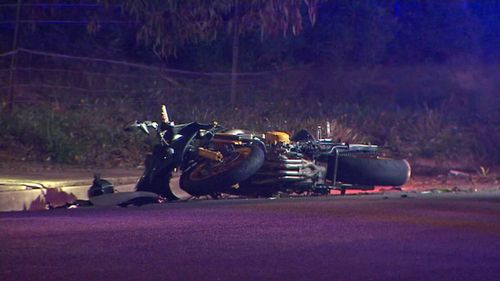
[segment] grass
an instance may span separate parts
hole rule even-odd
[[[13,113],[9,114],[4,111],[0,114],[0,125],[3,129],[3,133],[0,139],[0,146],[11,154],[15,159],[22,160],[86,165],[115,166],[120,161],[126,164],[128,156],[133,160],[141,154],[138,150],[144,147],[142,139],[137,136],[125,134],[115,118],[111,118],[95,109],[87,109],[73,110],[66,112],[55,111],[51,108],[45,107],[16,108]]]
[[[31,104],[18,104],[12,114],[0,107],[0,149],[17,159],[97,166],[133,166],[142,163],[143,155],[151,145],[151,140],[139,134],[124,133],[121,127],[134,120],[158,120],[162,102],[167,104],[171,118],[177,123],[194,121],[205,122],[217,121],[226,128],[240,128],[263,132],[271,130],[280,130],[292,133],[304,127],[314,133],[318,125],[325,127],[327,121],[331,122],[333,137],[348,142],[374,143],[385,147],[393,156],[412,159],[429,159],[438,163],[453,162],[469,167],[475,172],[479,166],[490,167],[500,165],[500,131],[497,112],[498,67],[477,66],[469,69],[450,65],[425,65],[391,68],[377,67],[364,70],[301,69],[262,76],[240,77],[238,81],[239,105],[233,108],[227,104],[230,76],[197,76],[169,73],[143,73],[136,69],[116,69],[118,73],[138,74],[132,78],[120,78],[103,75],[86,77],[57,75],[48,73],[31,83],[70,85],[92,89],[94,93],[78,91],[60,91],[56,89],[36,89],[16,92],[16,98],[20,100],[33,100]],[[463,79],[470,72],[481,76],[481,81]],[[91,69],[102,71],[102,66],[86,66]]]
[[[257,106],[245,104],[235,108],[229,107],[215,99],[194,104],[185,98],[169,98],[168,106],[171,117],[178,123],[194,121],[209,122],[216,120],[226,128],[240,128],[258,131],[280,130],[292,133],[302,128],[315,132],[318,125],[325,126],[327,120],[332,124],[332,136],[348,142],[374,143],[386,147],[392,155],[411,159],[420,158],[433,159],[437,161],[454,161],[464,163],[471,167],[499,165],[498,129],[481,124],[472,124],[466,125],[455,122],[448,112],[426,109],[419,111],[379,111],[373,108],[359,105],[338,104],[311,100],[306,101],[290,100],[278,102],[255,99]],[[78,105],[57,106],[17,107],[13,113],[9,114],[4,110],[0,113],[0,126],[4,129],[0,139],[1,148],[13,154],[14,158],[35,161],[42,161],[104,167],[133,166],[139,165],[143,160],[143,154],[150,148],[151,140],[141,134],[127,133],[121,130],[128,121],[148,119],[157,121],[160,111],[160,101],[140,104],[132,104],[120,99],[106,101],[102,100],[82,101]]]

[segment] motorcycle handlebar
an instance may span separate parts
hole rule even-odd
[[[149,128],[153,128],[155,131],[164,130],[166,129],[158,123],[154,121],[144,121],[140,122],[136,120],[129,124],[124,127],[124,131],[134,131],[138,129],[149,135]],[[172,128],[175,133],[182,132],[185,127],[191,127],[191,129],[202,130],[222,129],[222,127],[215,122],[210,124],[202,124],[195,122],[183,124],[176,125],[172,122],[168,122],[169,127]]]
[[[137,129],[139,129],[147,134],[149,134],[149,129],[147,128],[154,128],[156,131],[158,127],[158,123],[153,121],[148,121],[138,122],[136,119],[135,121],[127,125],[123,128],[125,132],[126,131],[133,131]]]

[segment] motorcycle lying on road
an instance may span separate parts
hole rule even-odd
[[[193,196],[212,195],[216,194],[228,186],[232,186],[245,180],[258,171],[264,162],[263,144],[258,139],[245,139],[225,138],[226,134],[221,133],[224,129],[216,123],[208,124],[200,124],[196,122],[177,125],[170,121],[165,106],[162,106],[162,119],[160,123],[148,121],[142,122],[135,122],[128,128],[138,128],[147,134],[153,129],[159,141],[153,148],[152,152],[145,157],[145,170],[136,186],[136,191],[146,191],[156,193],[170,200],[178,199],[172,192],[169,185],[173,171],[181,170],[180,187]]]
[[[302,194],[300,193],[329,194],[331,190],[339,190],[343,196],[348,189],[365,190],[372,190],[377,186],[393,186],[398,187],[403,185],[410,179],[411,169],[409,163],[403,159],[386,158],[378,146],[366,144],[351,144],[326,138],[321,138],[321,131],[318,131],[318,137],[313,137],[307,130],[301,130],[291,138],[285,132],[267,132],[262,136],[262,140],[265,145],[265,161],[261,168],[254,174],[237,186],[237,190],[232,189],[224,191],[227,193],[252,195],[269,197],[278,192]]]
[[[153,192],[169,200],[178,200],[177,196],[171,191],[170,182],[174,171],[180,171],[180,188],[193,196],[209,195],[218,198],[222,193],[245,196],[268,197],[280,192],[289,193],[305,193],[328,194],[330,190],[337,189],[343,194],[349,189],[371,190],[376,186],[400,186],[405,184],[410,176],[410,166],[407,161],[382,157],[379,147],[375,145],[352,144],[314,136],[305,130],[301,130],[291,138],[287,133],[274,131],[263,134],[256,134],[240,130],[226,130],[215,122],[211,124],[202,124],[195,122],[177,125],[170,121],[165,106],[162,106],[162,118],[159,123],[151,121],[135,122],[127,129],[139,129],[149,135],[153,129],[158,141],[146,158],[144,172],[136,186],[137,191]]]

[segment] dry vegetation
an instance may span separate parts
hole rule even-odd
[[[123,132],[122,127],[132,120],[158,120],[160,104],[166,103],[173,119],[178,123],[194,121],[209,122],[215,120],[227,128],[243,128],[257,131],[282,130],[292,133],[304,127],[314,132],[316,127],[330,121],[334,137],[350,142],[368,142],[384,146],[392,155],[411,159],[415,164],[420,163],[477,171],[481,167],[492,167],[500,164],[500,134],[496,90],[499,82],[494,79],[497,67],[478,65],[463,67],[451,65],[422,65],[394,68],[373,67],[354,70],[342,69],[299,68],[295,70],[257,76],[242,76],[239,80],[239,104],[234,107],[228,106],[229,77],[212,77],[167,73],[153,73],[136,69],[108,68],[106,75],[91,74],[103,69],[102,65],[85,65],[85,72],[77,67],[72,74],[63,76],[53,73],[29,72],[30,88],[19,88],[16,93],[17,104],[11,114],[4,105],[0,114],[0,126],[3,132],[0,137],[0,155],[4,161],[39,161],[103,167],[138,166],[153,140],[145,136]],[[70,85],[69,89],[45,88],[36,85],[46,85],[48,80],[53,85]]]

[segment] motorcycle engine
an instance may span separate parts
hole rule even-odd
[[[294,143],[290,141],[290,136],[284,132],[273,131],[265,133],[264,140],[266,147],[266,151],[265,162],[261,169],[248,180],[246,184],[246,188],[251,188],[257,191],[271,190],[275,191],[294,192],[301,193],[305,191],[310,190],[314,183],[316,183],[321,176],[322,167],[316,166],[314,162],[305,158],[303,154],[298,153]]]

